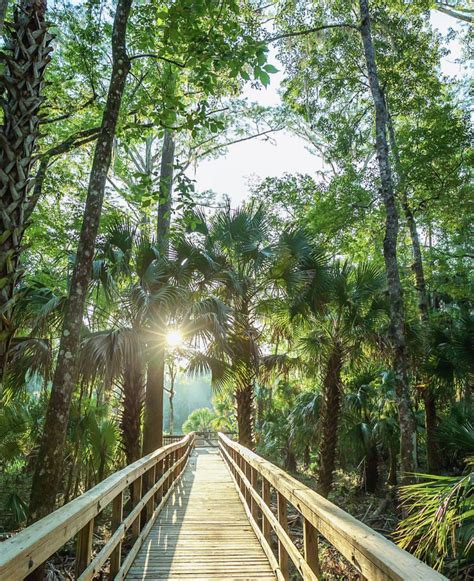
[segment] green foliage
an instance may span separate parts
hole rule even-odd
[[[214,411],[208,408],[198,408],[191,413],[183,424],[183,432],[186,434],[192,432],[210,432],[215,431],[214,425],[218,417]]]
[[[410,512],[409,516],[401,522],[397,534],[398,544],[403,548],[411,548],[415,555],[431,564],[435,569],[440,569],[448,558],[453,559],[458,567],[467,564],[472,557],[474,548],[472,542],[474,530],[474,514],[472,500],[474,485],[474,473],[468,468],[468,473],[462,477],[453,477],[425,475],[419,475],[423,482],[401,488],[402,501],[408,508]],[[472,460],[469,465],[472,469]]]

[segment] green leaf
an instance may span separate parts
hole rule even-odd
[[[263,69],[268,73],[273,74],[279,72],[279,68],[278,70],[274,65],[268,64],[263,67]]]

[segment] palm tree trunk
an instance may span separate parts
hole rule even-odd
[[[438,474],[440,470],[440,458],[437,440],[437,424],[438,426],[437,414],[436,397],[429,388],[423,388],[423,396],[425,411],[426,447],[427,445],[427,461],[429,473]]]
[[[290,472],[296,473],[297,471],[297,464],[295,455],[291,447],[290,443],[287,444],[285,463],[285,469]]]
[[[32,484],[29,517],[30,523],[53,511],[62,476],[64,447],[72,395],[76,384],[77,362],[85,301],[91,277],[92,264],[102,208],[107,174],[110,166],[114,136],[130,64],[126,49],[126,31],[132,0],[118,0],[112,34],[112,71],[107,99],[103,115],[101,129],[95,149],[90,176],[83,221],[73,274],[70,287],[59,348],[59,353],[47,412],[42,440]]]
[[[152,360],[148,363],[145,402],[145,414],[143,444],[143,454],[146,455],[163,446],[163,403],[164,391],[165,369],[165,349],[163,345],[159,345],[154,351]]]
[[[341,383],[342,353],[340,346],[336,345],[333,349],[329,357],[327,364],[323,387],[323,404],[321,426],[321,441],[319,453],[319,462],[317,478],[317,491],[326,498],[332,486],[336,455],[341,404],[341,393],[342,387]]]
[[[136,368],[126,369],[123,376],[122,397],[122,413],[120,425],[122,437],[122,441],[126,456],[127,464],[131,464],[141,457],[141,419],[144,397],[143,375],[140,369],[137,365]]]
[[[250,449],[254,449],[254,432],[253,428],[254,400],[254,392],[252,383],[248,383],[245,387],[238,389],[235,393],[239,443],[244,446]]]
[[[145,418],[143,450],[145,454],[152,452],[163,445],[163,404],[166,350],[164,344],[153,351],[153,360],[148,364],[145,406]],[[169,235],[172,205],[173,178],[174,172],[174,154],[175,148],[172,132],[166,129],[164,137],[161,161],[160,176],[160,197],[158,205],[157,232],[157,245],[163,255],[169,255]],[[163,326],[167,325],[165,320]]]
[[[20,260],[22,241],[27,222],[25,215],[31,183],[30,175],[39,134],[40,114],[45,70],[50,58],[52,36],[48,32],[48,27],[45,20],[46,0],[21,0],[14,12],[13,23],[8,29],[8,43],[12,48],[1,53],[4,69],[2,73],[2,92],[3,124],[0,129],[0,228],[0,392],[7,363],[9,348],[14,335],[13,313],[15,301],[15,292],[21,275]],[[7,3],[3,1],[0,8],[0,29],[3,24]]]
[[[360,29],[369,81],[375,110],[376,132],[376,150],[381,182],[381,192],[386,212],[385,238],[383,248],[390,303],[390,332],[393,351],[393,365],[395,377],[395,386],[401,437],[401,466],[405,481],[409,481],[416,467],[414,458],[415,424],[411,407],[408,376],[408,359],[406,346],[404,302],[397,257],[397,245],[399,224],[389,157],[387,138],[387,111],[384,97],[379,81],[371,30],[369,4],[369,0],[359,0],[361,23]]]
[[[372,444],[367,451],[365,459],[363,476],[362,483],[362,489],[369,493],[373,493],[376,491],[378,482],[379,475],[378,470],[378,452],[376,444]]]
[[[304,449],[303,456],[303,461],[305,469],[308,469],[309,467],[311,458],[310,457],[310,449],[309,445],[306,445]]]

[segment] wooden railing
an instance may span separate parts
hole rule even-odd
[[[425,564],[298,481],[280,469],[243,446],[231,440],[223,434],[219,434],[220,450],[230,469],[251,524],[279,580],[289,580],[289,561],[290,559],[304,580],[313,581],[321,578],[318,547],[319,533],[336,549],[368,580],[441,581],[447,579]],[[297,548],[290,536],[288,525],[288,503],[299,513],[303,527],[303,555]],[[276,538],[277,548],[275,552],[272,547],[272,530]],[[275,501],[276,510],[272,510],[272,494]]]
[[[218,432],[214,431],[196,431],[195,434],[195,447],[218,447],[219,444],[218,439]],[[181,434],[172,434],[174,435],[164,434],[163,437],[163,443],[164,445],[172,443],[181,439],[185,436]],[[232,433],[227,433],[228,436],[236,435]]]
[[[77,536],[76,555],[76,578],[82,581],[91,580],[109,560],[109,579],[120,580],[124,578],[140,547],[183,470],[194,444],[194,434],[190,434],[179,441],[163,447],[112,475],[84,494],[0,544],[0,581],[19,581],[39,567],[72,538]],[[92,544],[95,518],[111,503],[110,536],[98,553],[94,557]],[[122,544],[127,534],[130,538],[131,548],[122,560]],[[129,493],[130,512],[124,517],[124,497]]]

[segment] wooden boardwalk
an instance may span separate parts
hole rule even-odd
[[[267,558],[249,522],[227,467],[223,461],[217,448],[198,448],[193,453],[186,469],[139,551],[126,577],[129,581],[148,580],[212,581],[223,580],[274,580],[275,576]]]
[[[218,447],[198,447],[203,443],[212,446],[217,440],[199,441],[194,432],[153,452],[115,473],[82,495],[0,544],[0,581],[22,581],[43,564],[72,538],[76,537],[75,578],[81,581],[92,581],[105,573],[107,579],[118,581],[163,580],[186,581],[255,581],[286,580],[292,577],[291,564],[304,581],[321,580],[319,540],[320,535],[369,581],[448,581],[443,576],[310,489],[279,468],[223,434],[218,435]],[[108,505],[111,509],[111,531],[100,550],[94,550],[94,536],[104,533],[96,525],[96,519]],[[302,523],[303,546],[295,544],[288,527],[288,506],[297,512]],[[123,514],[124,500],[132,488],[132,509]],[[127,536],[134,541],[127,553],[122,555],[122,543]]]

